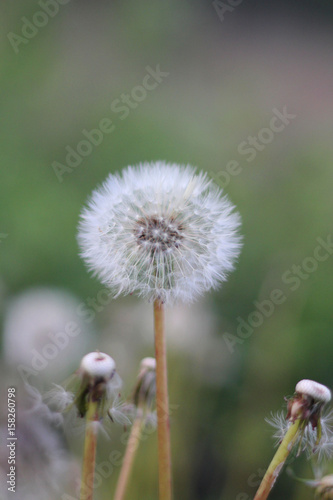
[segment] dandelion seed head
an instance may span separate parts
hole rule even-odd
[[[237,231],[240,224],[240,219],[233,206],[218,187],[201,172],[196,174],[193,167],[155,162],[127,168],[119,175],[110,175],[101,188],[94,191],[86,209],[82,213],[78,237],[82,256],[89,267],[116,295],[135,292],[149,300],[158,299],[169,304],[175,301],[191,302],[203,293],[225,281],[239,253],[241,245]]]
[[[74,399],[74,395],[72,392],[68,391],[63,387],[57,384],[53,384],[53,388],[48,391],[44,394],[43,399],[46,405],[54,409],[59,412],[63,412],[73,403]]]
[[[279,411],[281,412],[275,412],[277,413],[272,412],[270,417],[269,418],[265,418],[265,420],[275,431],[272,438],[276,440],[276,445],[277,445],[281,442],[285,435],[290,425],[291,424],[287,421],[284,411]]]

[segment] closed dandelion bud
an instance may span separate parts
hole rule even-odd
[[[80,366],[77,373],[81,380],[81,384],[74,402],[81,417],[85,416],[87,409],[88,401],[98,402],[101,414],[102,414],[109,398],[120,385],[120,380],[116,373],[116,366],[114,360],[106,354],[96,351],[85,355],[81,361]]]
[[[132,397],[133,404],[140,410],[146,413],[152,410],[155,401],[156,391],[156,362],[155,358],[144,358],[141,362],[140,366],[140,370],[135,388]]]
[[[134,420],[137,418],[141,419],[143,418],[146,423],[149,421],[155,425],[156,421],[154,410],[156,391],[156,358],[148,357],[143,359],[140,364],[139,372],[135,386],[131,395],[125,403],[122,402],[116,399],[113,404],[108,410],[108,414],[112,422],[116,422],[125,426],[126,427],[131,424],[129,416]]]

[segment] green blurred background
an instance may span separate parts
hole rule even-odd
[[[7,308],[17,295],[34,286],[60,287],[77,296],[80,302],[96,296],[102,286],[88,274],[78,254],[76,231],[80,209],[93,189],[111,172],[141,161],[161,160],[193,164],[218,180],[242,215],[244,246],[237,268],[221,291],[210,294],[198,305],[168,311],[170,383],[170,401],[177,407],[172,413],[172,439],[176,500],[249,500],[255,493],[259,470],[266,468],[273,452],[273,439],[264,418],[282,407],[284,396],[292,394],[297,380],[311,378],[332,387],[333,321],[332,309],[333,255],[321,262],[310,260],[318,243],[316,239],[332,236],[333,182],[333,64],[333,8],[330,1],[289,2],[230,2],[225,14],[211,2],[188,1],[64,2],[53,17],[36,17],[36,12],[44,11],[36,1],[1,2],[1,70],[0,140],[1,170],[0,197],[1,315],[5,322]],[[141,357],[153,354],[150,307],[133,298],[115,300],[95,316],[93,327],[96,334],[92,347],[119,352],[118,370],[124,381],[124,395],[130,391]],[[156,434],[141,445],[128,498],[132,500],[157,500]],[[104,118],[112,120],[114,128],[76,167],[59,174],[59,163],[66,165],[67,146],[75,150],[85,137],[82,131],[95,129]],[[245,340],[236,335],[241,317],[245,322],[274,289],[281,289],[285,298]],[[313,498],[313,491],[283,473],[270,498],[304,500]],[[145,97],[138,89],[147,73],[147,67],[156,68],[167,74]],[[270,123],[275,111],[284,109],[296,116],[277,133],[262,132]],[[117,476],[117,471],[96,490],[96,500],[107,500]],[[296,265],[306,266],[296,288],[292,291],[285,274]],[[101,440],[100,457],[108,455],[110,445],[120,450],[121,428],[108,443]],[[115,109],[115,100],[134,92],[126,117]],[[304,478],[314,476],[309,463],[301,457],[293,469]],[[263,139],[251,157],[240,144],[259,134]],[[44,24],[28,38],[22,34],[26,20]],[[185,331],[183,344],[172,337],[173,327]],[[149,341],[136,338],[138,317]],[[237,174],[226,175],[230,161],[237,162]],[[192,337],[193,314],[201,330]],[[80,362],[73,356],[71,370]]]

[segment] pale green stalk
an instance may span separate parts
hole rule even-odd
[[[281,471],[286,460],[288,456],[292,450],[296,442],[299,435],[300,429],[301,419],[297,419],[289,428],[281,443],[272,460],[268,468],[256,494],[253,500],[266,500],[278,476]]]

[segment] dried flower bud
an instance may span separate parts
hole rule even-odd
[[[327,387],[314,381],[304,379],[297,383],[294,396],[288,400],[288,411],[287,418],[292,422],[299,418],[309,423],[311,423],[313,428],[316,428],[320,423],[319,419],[321,414],[321,410],[325,403],[329,402],[331,398],[331,392]]]
[[[78,374],[81,378],[81,384],[75,399],[75,404],[81,417],[82,417],[86,414],[88,401],[98,401],[101,415],[104,413],[104,409],[110,396],[120,384],[120,380],[116,373],[116,366],[114,360],[109,356],[107,354],[96,351],[97,352],[92,352],[84,356],[79,367]]]
[[[302,436],[300,441],[298,454],[302,449],[302,440],[305,435],[305,430],[312,438],[315,430],[316,439],[314,443],[314,452],[322,439],[323,433],[322,410],[325,404],[331,400],[331,392],[327,387],[314,381],[304,379],[297,383],[294,396],[288,400],[288,410],[286,418],[290,423],[292,423],[299,419],[302,432]]]

